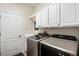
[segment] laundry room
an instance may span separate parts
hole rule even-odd
[[[79,3],[0,3],[0,39],[1,37],[0,42],[0,56],[79,56]]]

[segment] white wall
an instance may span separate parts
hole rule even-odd
[[[34,8],[34,13],[39,11],[41,9],[46,7],[50,5],[52,3],[40,3],[39,5]]]
[[[76,36],[79,40],[79,28],[77,27],[74,28],[74,27],[69,28],[71,27],[67,28],[54,28],[42,29],[42,31],[46,31],[50,34],[63,34]]]

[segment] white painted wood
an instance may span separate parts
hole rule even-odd
[[[41,25],[40,13],[39,11],[36,15],[36,28],[39,28]]]
[[[79,3],[76,3],[76,23],[79,27]]]
[[[0,56],[1,54],[1,19],[0,20]],[[0,17],[1,18],[1,14]]]
[[[22,26],[23,28],[22,24],[22,20],[21,16],[19,16],[9,13],[1,13],[1,35],[2,33],[1,40],[1,55],[7,55],[5,56],[10,55],[14,55],[21,52],[22,48],[22,37],[21,38],[20,35],[22,36],[23,33],[22,30],[23,29]]]
[[[76,17],[75,19],[76,15],[76,9],[75,11],[76,7],[76,4],[74,3],[62,3],[61,6],[61,20],[62,26],[68,26],[75,25],[76,21]]]
[[[46,8],[40,11],[41,15],[40,13],[41,19],[40,17],[41,21],[41,26],[42,28],[47,27],[48,27],[48,8]]]
[[[46,9],[43,9],[36,14],[36,26],[37,28],[41,28],[48,27],[48,8],[44,8]]]
[[[59,26],[59,4],[56,4],[49,7],[49,27],[55,27]]]
[[[74,3],[59,3],[61,4],[57,4],[51,5],[48,7],[41,10],[39,14],[39,17],[36,19],[40,19],[38,20],[40,21],[37,20],[36,23],[37,24],[39,25],[36,27],[40,28],[39,27],[41,28],[48,27],[46,28],[51,27],[79,27],[79,4],[77,3],[78,4]],[[49,11],[48,9],[49,8]]]

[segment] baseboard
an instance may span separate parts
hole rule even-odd
[[[25,55],[23,56],[27,56],[27,51],[23,50],[22,49],[22,53]]]

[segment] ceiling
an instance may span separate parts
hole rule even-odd
[[[28,5],[32,7],[35,7],[41,4],[42,3],[26,3],[26,5]]]
[[[31,7],[36,7],[41,4],[43,3],[19,3],[22,5],[27,5]]]
[[[18,3],[21,5],[28,5],[30,7],[35,8],[39,6],[40,5],[46,5],[51,3]]]

